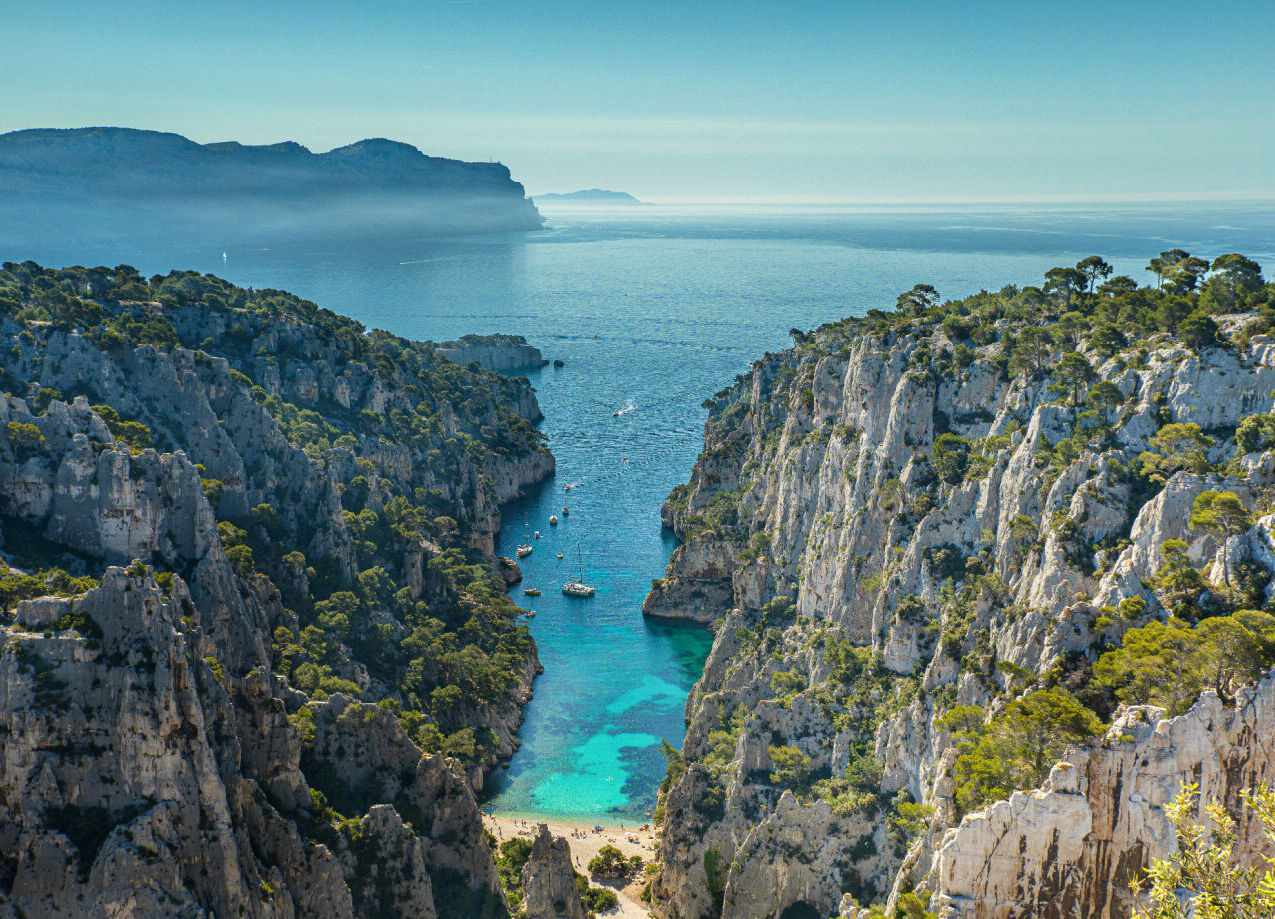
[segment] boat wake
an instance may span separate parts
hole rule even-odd
[[[612,417],[619,417],[636,410],[637,404],[631,400],[628,400],[621,408],[617,409],[612,412]]]

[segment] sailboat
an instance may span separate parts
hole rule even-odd
[[[577,544],[579,563],[579,573],[578,577],[570,579],[562,586],[562,594],[570,597],[587,598],[594,596],[596,590],[583,581],[583,565],[579,544]]]
[[[523,558],[531,554],[533,550],[529,528],[529,523],[525,521],[523,542],[516,549],[516,557]]]

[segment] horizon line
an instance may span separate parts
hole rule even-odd
[[[1068,194],[1041,195],[939,196],[888,196],[828,197],[812,195],[764,195],[646,196],[640,193],[628,192],[643,205],[660,206],[709,206],[792,205],[835,207],[840,206],[891,206],[1018,205],[1155,204],[1165,205],[1210,203],[1229,204],[1246,204],[1257,207],[1275,205],[1275,191],[1255,193],[1247,192],[1220,191],[1188,193],[1134,193],[1114,195]],[[585,209],[632,209],[635,205],[575,200],[576,201],[551,202],[551,206]],[[528,195],[529,199],[551,194],[571,194],[562,192],[539,191]]]

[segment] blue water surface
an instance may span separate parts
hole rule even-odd
[[[447,339],[471,332],[520,333],[566,367],[531,373],[546,418],[542,427],[559,462],[557,479],[508,509],[499,551],[511,556],[526,526],[542,533],[524,567],[527,583],[544,591],[541,598],[514,597],[537,613],[530,625],[544,665],[512,765],[493,778],[491,806],[499,812],[594,821],[641,820],[651,808],[665,768],[658,741],[681,742],[686,693],[697,677],[710,641],[701,629],[643,622],[639,607],[651,580],[661,575],[674,542],[660,527],[658,508],[671,487],[687,478],[701,443],[704,401],[766,351],[785,347],[788,331],[891,305],[899,292],[925,281],[950,298],[1014,283],[1039,283],[1044,271],[1098,252],[1141,281],[1148,256],[1177,245],[1208,257],[1227,251],[1244,251],[1275,271],[1275,208],[1265,205],[1194,206],[890,208],[632,208],[546,211],[550,224],[543,232],[467,239],[279,240],[269,248],[237,246],[233,228],[208,249],[79,248],[73,239],[55,250],[27,251],[0,232],[0,259],[50,264],[133,264],[148,274],[178,267],[212,271],[242,285],[288,289],[367,324],[413,338]],[[577,550],[595,598],[571,601],[560,594],[561,582],[578,571]],[[565,503],[572,512],[554,529],[547,517]]]

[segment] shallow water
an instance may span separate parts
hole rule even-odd
[[[522,732],[523,745],[508,770],[493,777],[495,811],[569,819],[640,820],[651,808],[664,768],[658,740],[681,744],[685,695],[698,675],[710,641],[702,630],[643,622],[639,607],[651,579],[661,575],[674,541],[660,529],[658,507],[672,486],[686,479],[701,443],[703,402],[762,353],[788,345],[787,331],[893,305],[897,293],[926,281],[951,298],[1008,283],[1039,283],[1044,271],[1098,252],[1141,281],[1147,257],[1177,245],[1204,256],[1240,250],[1275,268],[1275,208],[900,208],[639,208],[554,212],[545,232],[471,239],[346,241],[298,245],[283,239],[268,249],[236,248],[232,232],[204,251],[147,249],[26,251],[0,240],[0,258],[50,264],[133,264],[148,273],[179,267],[213,271],[241,284],[285,288],[372,326],[415,338],[449,339],[471,331],[521,333],[566,367],[531,373],[546,419],[542,427],[559,462],[556,481],[508,509],[499,549],[511,557],[526,524],[543,535],[523,571],[544,596],[523,603],[538,614],[529,623],[545,666]],[[562,580],[578,571],[577,547],[595,598],[571,601],[560,594]],[[572,513],[553,529],[547,517],[565,503]]]

